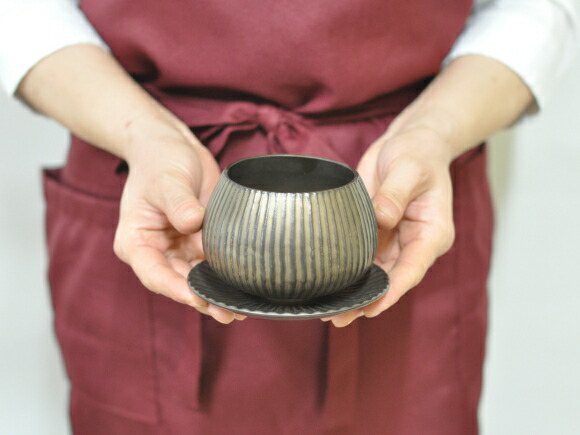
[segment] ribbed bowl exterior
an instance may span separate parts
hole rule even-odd
[[[374,210],[366,188],[358,175],[349,183],[334,189],[302,193],[290,193],[270,192],[246,187],[232,181],[225,170],[218,183],[207,207],[203,230],[203,246],[208,263],[219,277],[226,282],[251,294],[272,299],[288,299],[304,300],[333,293],[350,285],[362,277],[372,264],[377,248],[377,225]]]

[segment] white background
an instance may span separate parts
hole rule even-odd
[[[492,138],[490,171],[496,204],[495,254],[490,285],[491,311],[484,393],[481,409],[481,423],[484,435],[580,434],[580,85],[580,61],[577,61],[542,114]],[[59,126],[32,113],[4,95],[0,95],[0,288],[0,435],[61,435],[69,433],[67,418],[67,384],[52,329],[52,317],[45,275],[46,263],[43,230],[43,209],[39,173],[41,166],[54,166],[62,161],[66,151],[67,135]]]

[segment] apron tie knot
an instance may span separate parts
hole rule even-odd
[[[276,131],[279,125],[284,122],[288,123],[289,121],[282,111],[270,105],[259,105],[256,109],[256,121],[267,133]]]
[[[332,140],[323,133],[324,129],[318,127],[331,124],[342,124],[364,120],[391,118],[409,104],[424,87],[426,82],[421,81],[397,92],[385,95],[351,108],[304,115],[277,105],[251,101],[221,100],[191,95],[177,94],[159,88],[151,83],[143,85],[153,97],[181,118],[220,161],[221,165],[225,166],[232,162],[224,156],[228,142],[236,143],[239,147],[252,133],[264,135],[264,153],[286,153],[317,156],[345,162],[350,161],[350,150],[335,145]],[[243,141],[236,140],[230,141],[230,136],[243,136]],[[243,152],[235,154],[241,157]]]
[[[267,152],[273,154],[300,154],[320,156],[337,160],[345,160],[327,139],[316,133],[315,124],[297,113],[269,104],[258,104],[247,102],[232,102],[227,105],[220,107],[221,110],[211,113],[211,110],[205,112],[211,114],[214,121],[212,126],[201,131],[198,136],[201,140],[209,143],[209,148],[216,157],[224,150],[230,135],[240,132],[244,132],[256,130],[261,131],[265,134]]]
[[[269,153],[286,153],[291,152],[293,142],[299,141],[303,144],[309,143],[312,140],[313,132],[308,122],[298,114],[281,109],[271,105],[264,105],[255,106],[255,121],[265,132],[267,137]]]

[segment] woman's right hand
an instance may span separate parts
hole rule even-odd
[[[223,323],[229,323],[240,316],[207,303],[192,292],[185,281],[191,268],[204,258],[201,243],[201,230],[206,204],[220,174],[218,166],[210,152],[195,138],[191,132],[168,112],[162,111],[163,122],[153,123],[144,129],[142,124],[137,128],[127,127],[125,154],[129,167],[129,175],[122,195],[120,218],[116,234],[114,247],[117,255],[131,266],[142,283],[150,290],[191,306]]]

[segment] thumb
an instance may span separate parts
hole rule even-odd
[[[162,207],[169,221],[176,230],[183,234],[191,234],[200,231],[203,221],[205,209],[200,202],[195,193],[192,186],[187,181],[179,181],[171,184],[171,188],[168,189],[162,200]]]
[[[373,199],[373,203],[375,210],[379,228],[386,230],[390,230],[396,227],[403,217],[408,204],[413,200],[421,178],[415,169],[415,165],[392,165],[386,173],[386,175]]]

